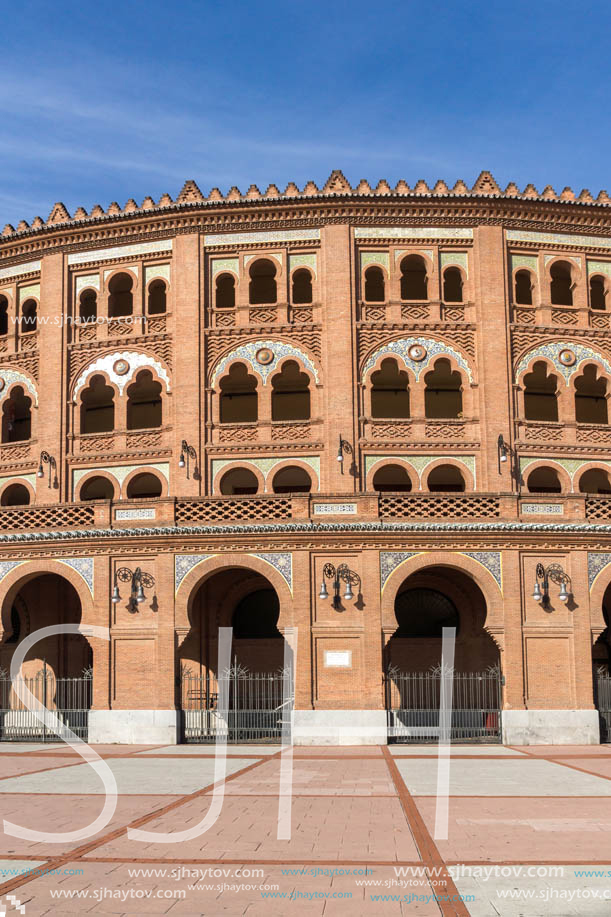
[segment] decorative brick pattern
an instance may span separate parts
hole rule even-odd
[[[402,496],[387,496],[380,497],[380,516],[384,519],[439,519],[448,518],[475,519],[498,518],[500,514],[500,503],[497,497],[488,495],[484,496],[424,495],[409,495]]]
[[[230,522],[243,524],[249,521],[264,521],[287,520],[291,518],[291,498],[266,500],[249,498],[250,499],[206,500],[182,500],[176,502],[176,525],[188,525],[194,523],[223,524]]]

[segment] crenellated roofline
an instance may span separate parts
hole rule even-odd
[[[16,228],[7,223],[0,235],[0,250],[3,242],[11,243],[34,236],[59,231],[84,229],[94,225],[125,221],[138,217],[169,216],[183,212],[230,206],[231,209],[248,205],[328,202],[334,199],[370,200],[391,202],[432,200],[439,201],[496,201],[573,205],[607,208],[611,203],[611,198],[603,189],[595,199],[586,188],[577,195],[568,185],[559,194],[548,184],[541,193],[530,183],[522,191],[511,181],[503,191],[489,171],[482,171],[471,189],[460,179],[451,187],[439,179],[431,189],[424,180],[419,180],[412,188],[402,179],[393,188],[383,179],[374,188],[364,179],[353,188],[340,170],[334,170],[323,187],[319,189],[311,180],[301,190],[291,181],[282,193],[274,183],[263,193],[254,184],[243,194],[235,185],[224,195],[214,187],[206,197],[194,180],[187,180],[175,200],[168,194],[163,194],[157,203],[150,197],[146,197],[140,206],[131,198],[122,209],[117,202],[112,202],[105,211],[100,205],[95,205],[89,213],[81,206],[71,215],[63,203],[56,202],[46,222],[39,215],[29,224],[23,219]]]

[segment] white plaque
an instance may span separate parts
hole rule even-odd
[[[324,655],[324,663],[326,667],[351,667],[351,656],[352,654],[350,650],[338,651],[325,650]]]
[[[357,514],[357,503],[319,503],[314,505],[313,509],[314,515],[330,514],[334,515],[353,514]]]
[[[139,509],[117,509],[115,512],[115,520],[138,520],[155,519],[156,515],[156,512],[154,508],[143,508]]]
[[[521,503],[521,512],[525,514],[563,515],[564,511],[563,504],[559,503],[540,503]]]

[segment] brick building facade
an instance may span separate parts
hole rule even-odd
[[[0,610],[0,666],[6,671],[23,641],[44,626],[69,623],[109,628],[109,638],[74,633],[47,637],[28,648],[21,672],[34,676],[43,664],[57,680],[92,672],[88,738],[93,741],[181,741],[187,679],[215,682],[219,627],[233,626],[232,664],[259,675],[281,669],[288,630],[296,648],[294,741],[386,741],[390,681],[399,673],[423,677],[440,664],[442,626],[457,627],[455,671],[477,678],[500,671],[503,738],[510,742],[598,742],[605,711],[594,687],[608,673],[609,645],[606,607],[611,576],[611,325],[611,200],[604,194],[502,189],[484,172],[472,188],[361,182],[355,189],[336,171],[324,186],[204,194],[190,181],[176,197],[74,213],[57,203],[48,219],[6,227],[0,239]],[[354,574],[347,598],[323,574],[327,564],[346,564]],[[537,565],[553,565],[548,600],[533,598]],[[2,703],[6,734],[11,702]]]

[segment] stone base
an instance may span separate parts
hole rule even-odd
[[[322,710],[295,710],[293,721],[293,745],[378,745],[387,743],[387,715],[385,710]]]
[[[600,743],[599,717],[597,710],[547,710],[532,709],[528,710],[502,710],[502,744],[513,745],[587,745]]]
[[[93,744],[154,744],[173,745],[177,743],[178,735],[178,714],[176,710],[94,710],[89,711],[88,743]]]

